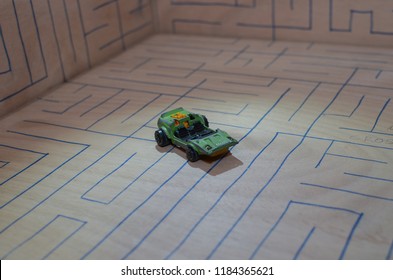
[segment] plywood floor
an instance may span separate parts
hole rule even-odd
[[[243,39],[156,35],[100,66],[69,81],[28,106],[0,120],[0,259],[343,259],[393,259],[393,241],[393,50],[307,43],[275,42]],[[153,137],[158,116],[165,111],[180,106],[207,116],[212,128],[221,128],[240,141],[225,157],[188,163],[184,151],[170,146],[163,148],[157,146]]]

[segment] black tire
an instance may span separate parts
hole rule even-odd
[[[195,161],[199,160],[199,154],[190,146],[188,146],[186,150],[187,159],[191,162],[195,162]]]
[[[202,115],[202,117],[204,121],[205,126],[208,127],[209,127],[209,122],[207,118],[205,117],[207,116]]]
[[[158,146],[163,147],[164,147],[170,144],[170,141],[165,133],[162,129],[157,129],[159,130],[156,130],[154,135],[155,137],[156,143],[157,141]]]

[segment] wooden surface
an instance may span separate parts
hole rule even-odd
[[[207,0],[12,0],[0,0],[0,117],[41,96],[48,90],[101,63],[155,33],[163,33],[211,36],[293,41],[318,42],[373,46],[378,47],[393,47],[393,1],[388,0]]]
[[[279,40],[334,43],[393,47],[393,1],[389,0],[262,0],[153,0],[153,7],[156,29],[160,31],[181,34],[194,34],[214,36],[231,36],[235,37]]]
[[[63,84],[39,100],[0,120],[0,258],[5,259],[224,259],[391,259],[393,247],[393,101],[393,54],[391,49],[385,49],[241,39],[156,35],[120,55]],[[173,147],[158,148],[153,137],[158,116],[163,112],[180,106],[208,116],[212,128],[221,128],[240,141],[227,156],[213,160],[207,159],[193,163],[187,162],[184,151]]]
[[[98,0],[1,0],[0,4],[0,117],[40,96],[50,88],[55,86],[123,51],[135,43],[152,34],[154,30],[151,9],[150,0],[118,0],[114,1]]]

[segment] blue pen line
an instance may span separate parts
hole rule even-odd
[[[275,230],[282,220],[288,211],[292,204],[295,204],[307,206],[323,208],[325,209],[337,211],[341,211],[357,215],[360,217],[362,216],[362,213],[357,212],[349,209],[335,207],[324,205],[295,201],[290,200],[283,212],[274,224],[269,230],[265,236],[264,236],[251,255],[249,259],[254,259],[256,255],[261,248],[267,240]],[[343,249],[340,255],[347,251],[346,250],[350,240],[350,237],[352,237],[353,232],[360,220],[358,218],[351,230],[351,233],[347,239]]]
[[[369,198],[378,199],[388,201],[393,201],[393,198],[381,197],[382,196],[371,195],[363,193],[353,191],[344,189],[342,189],[331,187],[316,184],[306,183],[302,182],[301,185],[305,186],[314,187],[330,190],[347,193],[356,195],[363,196]]]
[[[91,95],[89,95],[85,97],[73,104],[66,108],[62,111],[54,111],[43,109],[42,111],[47,113],[62,114],[66,113],[69,110],[78,105],[82,103],[91,97],[93,96]]]
[[[121,121],[121,123],[123,123],[140,112],[155,101],[163,95],[159,94],[157,96],[148,102],[140,108],[135,112],[126,118]]]
[[[349,115],[337,114],[326,114],[324,115],[338,116],[350,118],[354,113],[360,106],[365,96],[363,95],[359,101],[357,105]]]
[[[84,193],[82,194],[81,198],[85,199],[85,196],[91,191],[98,185],[101,183],[110,176],[112,175],[127,163],[132,158],[136,155],[136,151],[118,166],[106,175],[103,177],[90,188]]]
[[[206,173],[183,195],[172,207],[156,225],[151,229],[149,231],[130,251],[130,252],[126,254],[123,258],[127,258],[139,248],[140,246],[150,235],[171,213],[184,198],[203,180],[217,165],[221,162],[225,155],[224,155],[212,165]],[[260,123],[277,105],[282,98],[288,93],[290,89],[287,89],[280,97],[272,106],[259,120],[250,131],[249,131],[238,141],[240,142],[256,128]]]
[[[345,175],[347,175],[359,177],[369,179],[383,181],[389,182],[393,182],[393,179],[389,179],[376,177],[363,175],[359,174],[344,172]]]
[[[288,120],[288,121],[292,121],[291,120],[294,116],[304,105],[310,97],[321,84],[321,82],[319,82],[312,90],[303,101],[299,107],[295,111]]]
[[[229,229],[219,242],[213,249],[207,257],[209,260],[214,254],[237,225],[243,218],[248,211],[259,196],[266,188],[271,182],[279,172],[282,167],[295,150],[302,144],[309,132],[313,127],[317,121],[318,121],[334,102],[342,91],[352,78],[355,74],[359,68],[355,68],[351,74],[345,82],[339,89],[336,94],[320,114],[312,123],[302,137],[300,142],[287,154],[280,165],[268,181],[263,185],[259,191],[253,198],[245,209],[235,222]]]
[[[230,189],[247,173],[250,168],[263,152],[273,143],[276,138],[278,134],[276,133],[275,135],[269,143],[262,149],[258,152],[258,153],[252,160],[246,168],[224,191],[214,203],[204,214],[192,227],[186,235],[165,258],[166,259],[170,259],[190,237],[194,231],[210,213],[219,203]]]
[[[47,137],[28,134],[14,131],[8,131],[6,132],[13,133],[14,133],[30,137],[49,140],[62,143],[73,144],[79,145],[85,147],[82,149],[77,153],[54,169],[42,178],[33,184],[10,200],[4,204],[0,206],[0,209],[17,199],[23,194],[48,177],[59,169],[73,159],[90,147],[90,145],[62,140]],[[55,193],[58,191],[58,190],[54,192],[48,197],[34,207],[29,211],[15,220],[10,224],[7,226],[2,230],[0,230],[0,234],[7,230],[10,227],[29,213],[39,205],[43,202],[45,201]]]
[[[77,221],[83,224],[77,229],[77,230],[70,234],[72,235],[83,226],[86,222],[76,219],[67,217],[62,215],[58,215],[51,220],[45,225],[41,228],[34,234],[19,244],[10,251],[3,256],[2,257],[1,259],[5,259],[18,249],[22,247],[23,245],[27,243],[47,228],[55,221],[59,218],[64,218]],[[65,242],[70,236],[68,236],[68,238],[67,238],[61,242],[57,247],[56,245],[50,252],[46,254],[43,258],[44,259],[48,256],[61,244]]]
[[[326,155],[328,155],[333,156],[346,158],[358,160],[368,161],[377,163],[388,164],[388,162],[377,160],[370,159],[357,157],[349,156],[338,154],[330,153],[326,153]]]
[[[345,255],[345,254],[352,239],[354,233],[362,218],[364,214],[362,213],[360,213],[355,223],[352,228],[350,233],[346,241],[339,258],[340,260],[344,259]]]
[[[131,100],[127,100],[125,101],[110,112],[105,115],[102,117],[98,119],[87,128],[88,129],[89,129],[95,125],[99,122],[106,118],[118,110],[119,110],[129,102]]]
[[[216,113],[231,115],[239,116],[237,115],[239,115],[247,108],[249,104],[245,104],[242,109],[238,112],[236,113],[221,111],[206,109],[196,108],[192,108],[193,110],[209,112]]]
[[[63,240],[52,249],[45,255],[42,258],[42,260],[44,260],[46,259],[61,246],[75,234],[84,226],[87,224],[87,223],[88,222],[77,219],[68,217],[62,215],[58,215],[75,221],[82,223]]]
[[[207,79],[205,79],[192,87],[187,89],[184,94],[180,96],[157,114],[150,119],[142,126],[131,134],[129,137],[133,136],[135,134],[154,119],[155,119],[161,114],[185,96],[191,92],[196,89],[204,83],[205,83]],[[82,259],[86,258],[86,257],[94,251],[100,245],[122,224],[127,220],[127,218],[131,216],[135,211],[139,209],[139,207],[143,205],[142,203],[137,209],[135,209],[131,212],[114,228],[102,239],[91,249],[84,255],[83,254]],[[99,159],[75,176],[72,180],[78,176],[97,162],[103,157],[114,149],[126,140],[127,139],[124,139],[112,148]],[[175,173],[163,183],[160,187],[161,187],[174,177],[187,163],[187,160],[176,173]],[[151,196],[155,193],[153,192]],[[159,189],[155,190],[158,191]]]
[[[82,117],[86,114],[102,105],[114,97],[120,94],[125,90],[122,89],[120,90],[119,90],[114,94],[100,102],[95,105],[86,111],[81,114],[80,113],[80,117]]]
[[[339,127],[339,129],[348,130],[352,131],[365,132],[375,134],[390,136],[393,136],[393,134],[392,133],[388,133],[378,132],[368,130],[360,129],[351,128],[343,127]]]
[[[164,186],[185,167],[188,162],[186,161],[169,177],[155,190],[141,203],[135,208],[127,215],[111,230],[96,244],[87,252],[80,259],[84,259],[100,246],[109,236],[113,233],[126,221],[154,196],[160,189]],[[157,161],[157,162],[162,159],[161,158]],[[165,154],[166,155],[169,151]]]
[[[383,112],[387,106],[391,99],[389,98],[385,103],[383,107],[379,113],[373,126],[371,130],[373,132]]]
[[[310,231],[301,245],[295,254],[293,258],[293,260],[294,260],[298,259],[299,256],[303,250],[305,246],[313,234],[315,230],[316,227],[314,226]]]
[[[330,145],[328,146],[323,155],[315,167],[316,168],[318,168],[323,160],[327,153],[331,147],[333,145],[334,141],[331,141]]]
[[[328,141],[334,141],[338,143],[342,143],[347,144],[361,146],[374,148],[388,150],[393,150],[393,146],[392,148],[388,147],[384,147],[373,145],[358,143],[356,143],[348,141],[339,140],[327,138],[318,137],[314,136],[306,136],[306,138],[321,140]],[[304,135],[292,133],[283,132],[279,132],[280,134],[287,135],[291,135],[301,137],[305,136]]]

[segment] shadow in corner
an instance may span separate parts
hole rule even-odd
[[[198,161],[194,162],[188,162],[189,167],[198,168],[206,172],[209,172],[210,175],[215,176],[219,175],[228,171],[234,169],[239,166],[243,165],[243,162],[237,158],[229,151],[225,153],[214,157],[202,156]],[[169,151],[167,147],[163,148],[156,145],[156,150],[161,153],[167,152],[176,154],[184,160],[187,160],[186,153],[184,149],[173,146]]]

